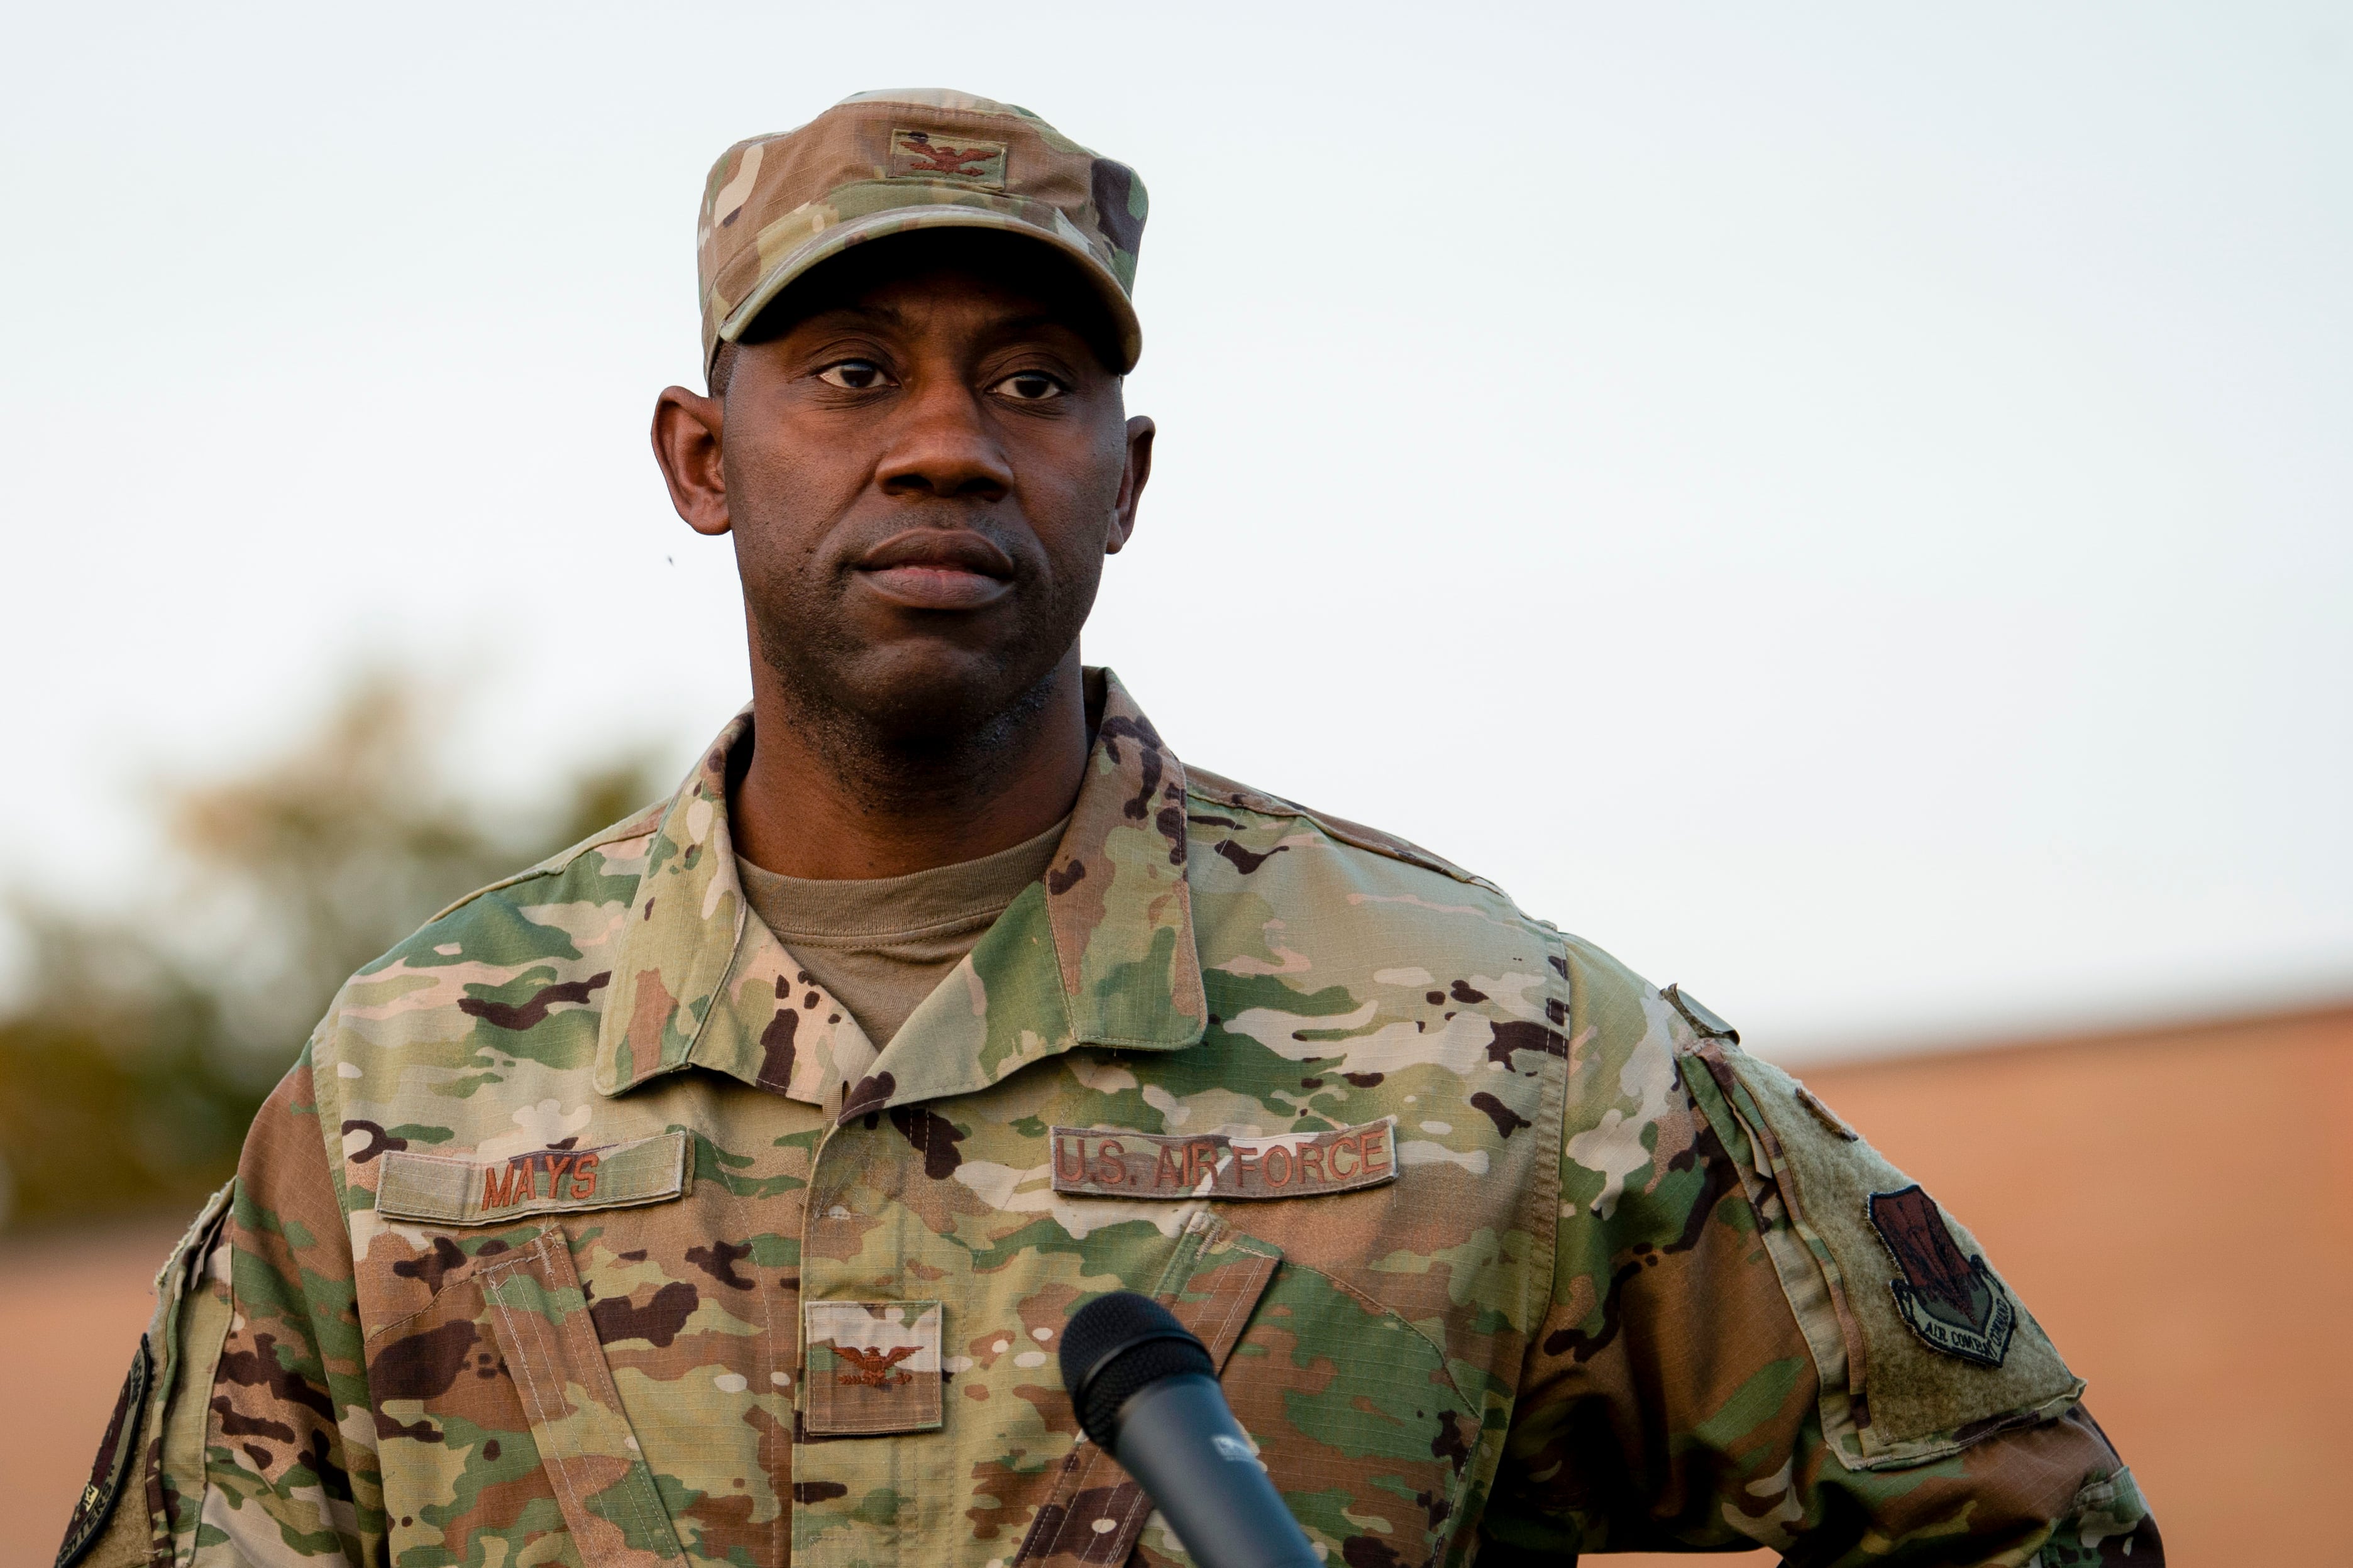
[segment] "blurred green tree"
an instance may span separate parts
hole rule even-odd
[[[175,860],[135,920],[77,917],[20,900],[15,912],[28,951],[29,984],[0,1019],[0,1228],[49,1226],[148,1208],[191,1205],[232,1170],[247,1124],[343,980],[455,898],[568,846],[655,797],[660,787],[649,753],[639,748],[566,776],[538,798],[499,805],[460,787],[427,718],[427,694],[410,679],[376,673],[355,683],[311,738],[245,774],[170,792],[162,802]]]

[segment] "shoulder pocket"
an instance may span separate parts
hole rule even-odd
[[[1843,1463],[1852,1469],[1910,1465],[1943,1458],[1991,1433],[2054,1417],[2080,1398],[2084,1387],[1985,1257],[1976,1239],[1793,1078],[1720,1040],[1706,1040],[1690,1052],[1692,1088],[1712,1121],[1725,1119],[1739,1135],[1728,1138],[1759,1220],[1760,1233],[1820,1373],[1822,1426]]]
[[[88,1481],[77,1502],[56,1561],[57,1568],[74,1568],[100,1539],[130,1478],[151,1384],[153,1365],[149,1339],[142,1333],[107,1426]],[[149,1538],[146,1520],[135,1502],[126,1502],[116,1533],[122,1538]]]
[[[69,1568],[96,1552],[100,1561],[125,1560],[134,1547],[142,1557],[155,1555],[167,1541],[175,1558],[193,1542],[205,1468],[204,1433],[210,1387],[229,1323],[225,1267],[216,1258],[225,1216],[237,1185],[233,1179],[207,1202],[156,1277],[157,1306],[140,1341],[90,1478],[78,1501],[57,1560],[59,1568]]]

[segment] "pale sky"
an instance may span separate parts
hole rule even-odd
[[[1419,840],[1731,1018],[1768,1055],[1809,1054],[2353,994],[2353,23],[2335,5],[1031,6],[40,6],[13,16],[0,75],[0,507],[8,549],[0,806],[27,829],[1,879],[98,903],[135,901],[148,881],[140,793],[155,777],[226,767],[294,735],[367,658],[407,660],[478,695],[459,724],[467,765],[501,789],[646,736],[684,763],[748,691],[730,553],[675,520],[646,448],[653,394],[697,372],[691,223],[705,168],[731,140],[797,123],[856,89],[943,84],[1021,103],[1142,173],[1153,197],[1137,296],[1146,342],[1129,403],[1161,424],[1155,479],[1087,634],[1185,759]]]

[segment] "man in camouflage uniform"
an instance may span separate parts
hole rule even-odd
[[[1118,404],[1141,339],[1128,298],[1145,205],[1142,184],[1024,111],[953,93],[853,98],[798,131],[732,147],[711,174],[700,228],[704,344],[714,395],[665,392],[655,442],[681,511],[701,531],[734,532],[753,633],[754,696],[672,798],[455,906],[349,983],[253,1127],[238,1173],[178,1248],[68,1548],[97,1563],[1063,1564],[1185,1560],[1132,1482],[1077,1433],[1052,1353],[1074,1308],[1115,1288],[1154,1293],[1200,1335],[1280,1491],[1326,1559],[1356,1568],[1760,1543],[1809,1563],[2153,1563],[2162,1550],[2132,1479],[2080,1403],[2083,1388],[1964,1229],[1701,1005],[1517,910],[1494,886],[1409,845],[1181,763],[1115,679],[1079,666],[1076,632],[1146,478],[1152,430]],[[1005,864],[1019,871],[998,900],[885,942],[802,940],[785,895],[884,889]]]

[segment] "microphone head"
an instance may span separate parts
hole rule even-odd
[[[1192,1373],[1215,1378],[1215,1365],[1203,1344],[1157,1301],[1134,1292],[1120,1291],[1100,1296],[1075,1313],[1064,1331],[1059,1354],[1060,1371],[1082,1429],[1100,1447],[1113,1448],[1118,1410],[1138,1392],[1166,1378]]]

